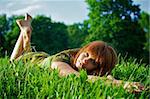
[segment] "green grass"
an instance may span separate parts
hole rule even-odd
[[[86,73],[83,71],[80,72],[81,76],[79,77],[74,76],[76,75],[71,75],[67,77],[60,77],[58,76],[58,72],[57,70],[51,71],[47,69],[43,69],[30,63],[24,64],[20,62],[14,64],[10,64],[8,59],[7,57],[5,58],[1,58],[0,61],[0,98],[7,98],[12,99],[21,98],[26,99],[31,98],[35,99],[36,98],[42,99],[43,98],[49,98],[53,99],[55,98],[60,99],[64,98],[65,99],[103,99],[110,98],[108,99],[117,98],[129,99],[134,98],[147,99],[150,97],[150,93],[149,90],[146,90],[141,93],[137,94],[128,93],[128,92],[124,90],[122,86],[120,87],[113,86],[108,84],[107,83],[106,85],[104,80],[99,80],[93,83],[91,82],[86,81],[87,77]],[[150,86],[150,69],[149,67],[144,65],[145,64],[139,64],[133,59],[128,59],[126,62],[125,60],[120,58],[120,61],[112,72],[112,74],[115,78],[124,80],[129,81],[137,81],[143,83],[146,87],[146,88]]]

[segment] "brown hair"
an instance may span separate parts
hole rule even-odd
[[[96,41],[92,42],[80,49],[78,53],[76,55],[74,59],[74,64],[76,63],[77,59],[82,52],[87,52],[91,54],[92,56],[92,60],[93,58],[98,65],[98,68],[94,71],[92,72],[96,74],[94,75],[98,75],[102,76],[106,74],[106,75],[110,73],[113,68],[114,68],[116,63],[117,63],[117,55],[115,51],[112,47],[107,45],[105,42],[101,41]]]

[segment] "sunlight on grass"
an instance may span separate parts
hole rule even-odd
[[[58,75],[58,71],[57,70],[51,71],[47,69],[43,69],[35,65],[29,63],[25,64],[21,62],[10,64],[8,59],[7,57],[5,58],[1,58],[0,61],[0,97],[3,98],[53,98],[62,98],[66,99],[70,98],[77,99],[75,98],[84,99],[90,98],[95,99],[116,98],[138,98],[145,99],[149,97],[149,93],[148,90],[141,92],[143,93],[137,94],[132,94],[127,92],[122,88],[124,87],[117,87],[110,85],[105,84],[105,80],[99,80],[93,83],[91,82],[86,81],[87,79],[87,75],[85,71],[80,72],[81,76],[79,77],[74,76],[76,75],[70,75],[67,77],[61,77],[61,79]],[[147,65],[146,67],[144,64],[137,64],[136,61],[132,61],[132,59],[125,61],[122,58],[113,71],[112,74],[115,78],[120,79],[132,81],[139,81],[148,87],[150,85],[150,81],[148,81],[148,80],[150,76],[150,70]]]

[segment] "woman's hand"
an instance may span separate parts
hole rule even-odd
[[[123,86],[125,90],[127,90],[129,92],[134,93],[138,93],[142,92],[145,88],[144,87],[141,83],[137,82],[125,82],[121,80],[116,80],[113,76],[109,75],[107,77],[108,79],[114,81],[112,83],[115,85],[119,86],[123,84],[125,85]]]
[[[141,83],[137,82],[125,82],[124,86],[124,90],[125,89],[129,92],[134,93],[138,93],[142,92],[145,88],[144,87]]]
[[[91,75],[88,75],[88,77],[87,81],[92,82],[94,82],[98,80],[99,78],[100,80],[100,77]]]

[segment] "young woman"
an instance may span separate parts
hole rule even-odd
[[[83,69],[87,71],[88,76],[88,80],[90,80],[94,81],[98,79],[102,79],[102,76],[106,75],[107,77],[107,81],[115,85],[124,85],[124,88],[130,91],[135,92],[140,92],[145,89],[144,88],[141,84],[137,82],[133,82],[129,83],[130,82],[124,82],[120,80],[117,80],[110,75],[109,75],[115,66],[117,62],[117,56],[115,51],[112,47],[108,46],[105,42],[101,41],[96,41],[92,42],[87,45],[83,47],[78,49],[74,49],[66,50],[52,56],[50,56],[47,54],[43,52],[32,52],[30,45],[31,34],[32,30],[31,23],[32,18],[30,15],[26,14],[24,20],[18,20],[16,21],[21,31],[20,35],[17,41],[13,51],[10,59],[11,61],[16,60],[21,60],[25,63],[27,62],[31,62],[40,66],[40,67],[54,69],[58,69],[61,76],[66,76],[70,74],[74,74],[78,76],[80,75],[79,72],[79,70]],[[134,87],[134,89],[131,88]]]

